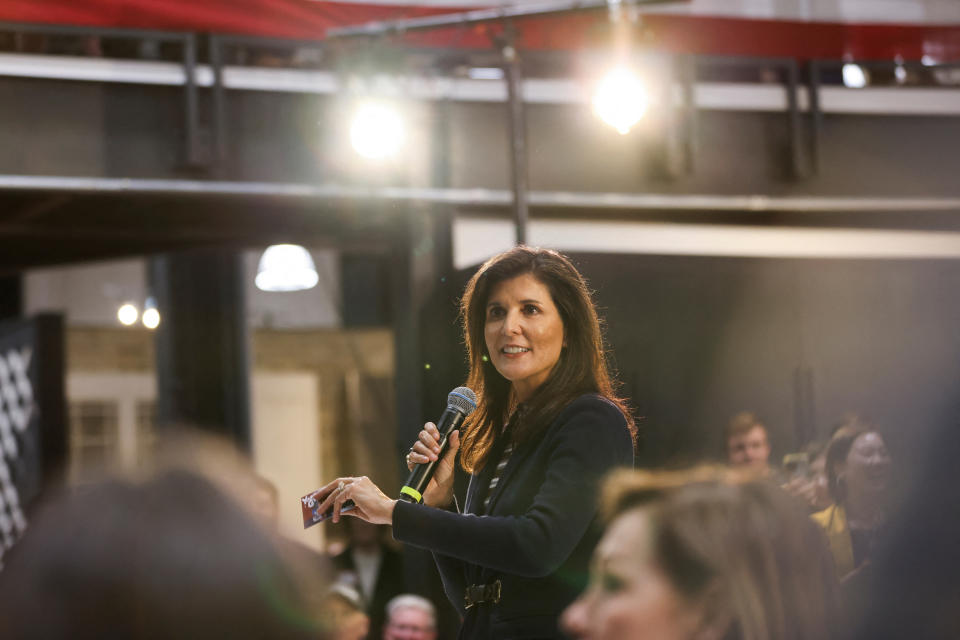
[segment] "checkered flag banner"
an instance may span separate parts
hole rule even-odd
[[[0,323],[0,567],[6,553],[27,530],[26,509],[40,493],[44,475],[44,438],[57,443],[57,450],[64,451],[63,398],[62,317],[40,316],[33,319]],[[52,393],[46,390],[49,384],[41,375],[41,369],[50,369],[44,374],[52,374],[56,382]],[[56,465],[59,461],[54,454],[48,462]],[[54,344],[51,350],[51,335]]]
[[[17,472],[23,468],[25,454],[29,454],[29,448],[26,444],[29,429],[34,421],[35,408],[33,385],[28,374],[33,353],[31,345],[18,348],[9,348],[0,353],[0,453],[0,538],[2,545],[0,560],[3,552],[10,548],[26,528],[26,520],[21,503],[20,492],[17,485]]]

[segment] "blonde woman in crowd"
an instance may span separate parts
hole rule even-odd
[[[563,627],[576,638],[694,640],[828,640],[839,637],[840,616],[833,564],[823,536],[800,505],[774,485],[713,469],[666,473],[621,472],[605,484],[604,503],[609,526],[594,555],[590,588],[563,613]]]

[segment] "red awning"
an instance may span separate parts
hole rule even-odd
[[[413,5],[384,5],[348,2],[317,2],[308,0],[67,0],[5,0],[0,3],[1,21],[243,34],[298,39],[322,39],[329,28],[356,25],[372,21],[425,16],[464,10]],[[898,56],[906,60],[919,60],[925,56],[936,62],[960,61],[960,25],[911,25],[757,20],[745,18],[658,14],[645,15],[646,43],[653,48],[682,53],[840,59],[845,58],[891,60]],[[573,50],[596,45],[606,13],[599,11],[595,13],[520,19],[521,46],[528,49]],[[416,45],[476,48],[490,47],[487,30],[500,28],[496,25],[477,25],[404,35],[405,41]]]

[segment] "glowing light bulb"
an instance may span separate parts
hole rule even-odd
[[[894,74],[897,84],[903,84],[907,81],[908,75],[906,70],[903,65],[897,65],[894,70]]]
[[[404,141],[404,128],[403,121],[399,113],[388,105],[374,102],[367,102],[360,105],[354,115],[350,128],[350,138],[352,146],[359,155],[369,159],[382,159],[397,154]]]
[[[602,120],[624,135],[645,115],[649,105],[649,96],[639,77],[628,68],[618,67],[607,73],[598,85],[592,101],[594,113]]]
[[[130,326],[136,323],[139,316],[139,312],[136,306],[130,303],[125,303],[118,308],[117,317],[120,323],[126,326]]]
[[[306,290],[315,286],[319,278],[315,265],[308,251],[301,245],[283,244],[269,246],[262,255],[258,265],[258,272],[255,278],[255,283],[258,288],[264,291],[277,292],[286,292]]]
[[[144,310],[141,319],[144,326],[149,329],[156,329],[160,323],[160,316],[159,311],[155,308],[148,308]]]
[[[851,63],[845,63],[842,68],[842,74],[843,84],[848,88],[863,88],[867,85],[868,79],[867,72],[859,65]]]

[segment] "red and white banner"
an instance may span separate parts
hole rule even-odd
[[[831,58],[928,60],[939,62],[960,60],[960,0],[834,0],[830,2],[785,2],[781,0],[694,0],[687,2],[643,9],[648,45],[668,51],[720,55],[785,56],[804,58]],[[0,21],[228,33],[303,39],[322,39],[329,28],[363,24],[370,21],[410,18],[492,5],[482,0],[466,4],[461,0],[424,0],[398,3],[322,2],[311,0],[79,0],[5,0],[0,3]],[[521,46],[528,49],[577,49],[597,45],[598,27],[607,18],[602,10],[594,13],[524,19],[520,22]],[[469,27],[406,35],[404,40],[417,45],[478,48],[490,47],[488,29],[498,29],[497,25],[476,25]]]

